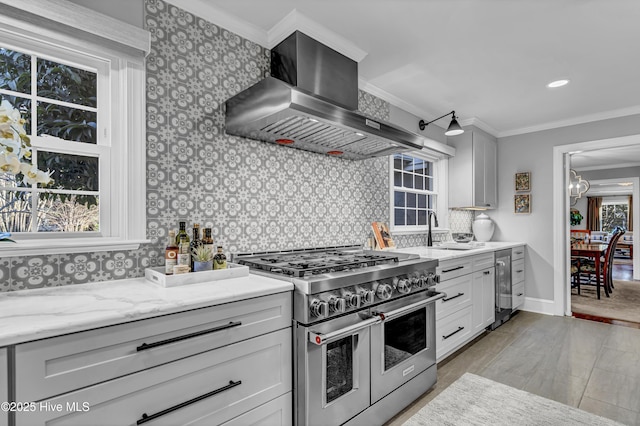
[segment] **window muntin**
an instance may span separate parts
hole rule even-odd
[[[437,195],[436,186],[435,165],[434,161],[413,155],[403,154],[397,154],[392,157],[393,190],[392,223],[393,229],[406,230],[423,228],[427,227],[427,218],[430,211],[435,212]]]
[[[628,229],[628,213],[629,207],[628,200],[612,199],[610,200],[603,200],[601,207],[600,214],[601,230],[607,232],[611,233],[615,227],[619,226]]]
[[[21,115],[27,122],[24,127],[31,140],[33,162],[41,170],[52,170],[54,182],[45,188],[38,184],[29,184],[7,173],[0,174],[0,231],[10,232],[17,236],[81,233],[88,236],[104,235],[109,226],[105,221],[109,216],[98,201],[107,194],[110,141],[106,136],[108,132],[98,132],[100,117],[106,118],[109,110],[109,61],[50,46],[44,50],[41,43],[18,39],[8,38],[0,42],[0,100],[5,99],[21,111]],[[102,127],[106,130],[107,118]]]

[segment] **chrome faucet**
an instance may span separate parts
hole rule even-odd
[[[431,223],[432,223],[431,219],[432,215],[436,223],[434,223],[435,227],[438,227],[438,220],[436,215],[434,211],[429,211],[428,216],[428,233],[427,246],[429,247],[433,246],[432,235],[432,230]]]

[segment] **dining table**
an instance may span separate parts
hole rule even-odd
[[[600,299],[601,275],[602,270],[601,259],[604,256],[608,246],[607,244],[593,243],[571,243],[571,255],[572,259],[578,259],[578,261],[582,258],[594,259],[597,291],[597,299]],[[609,298],[609,290],[605,282],[603,286],[605,294]],[[578,280],[580,279],[579,275],[580,271],[578,266]]]

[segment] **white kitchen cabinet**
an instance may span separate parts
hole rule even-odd
[[[449,159],[449,208],[468,208],[472,207],[488,209],[497,208],[497,144],[494,138],[478,129],[471,129],[458,136],[448,138],[448,143],[456,148],[456,155]]]
[[[440,276],[440,282],[436,287],[437,291],[446,292],[446,297],[436,302],[436,357],[438,361],[443,359],[483,332],[485,328],[493,323],[495,314],[495,259],[494,252],[451,259],[439,263],[437,272]]]
[[[291,292],[282,292],[274,294],[55,337],[16,345],[14,362],[15,386],[13,393],[19,400],[34,401],[52,408],[29,413],[16,413],[14,426],[51,424],[80,425],[95,424],[108,425],[134,424],[173,425],[177,424],[204,425],[228,423],[240,416],[246,416],[244,424],[290,424],[292,404]]]
[[[64,407],[60,410],[40,410],[34,413],[16,413],[16,425],[40,425],[61,423],[69,426],[102,425],[128,425],[147,421],[154,425],[212,425],[224,423],[291,391],[292,375],[291,334],[289,329],[283,329],[210,351],[89,387],[48,399],[43,402],[52,407]],[[285,425],[292,420],[286,419]]]
[[[16,400],[25,401],[37,401],[55,395],[115,378],[246,339],[291,325],[291,314],[290,291],[272,295],[146,319],[17,345],[15,362],[16,380],[15,390]]]
[[[0,348],[0,403],[9,401],[8,390],[9,383],[8,378],[7,350],[6,348]],[[8,413],[5,411],[0,411],[0,426],[8,426]]]
[[[477,334],[483,331],[495,321],[495,267],[491,267],[473,273],[472,289],[473,309],[472,321],[473,325],[473,332]]]
[[[521,307],[524,303],[525,295],[524,287],[525,275],[525,262],[524,257],[525,249],[523,245],[512,249],[512,263],[511,267],[512,275],[512,310],[515,311]]]

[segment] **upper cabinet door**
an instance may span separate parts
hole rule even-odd
[[[476,208],[493,209],[497,207],[497,175],[496,171],[497,161],[497,145],[494,139],[480,131],[468,130],[464,134],[448,139],[448,143],[456,148],[456,155],[449,160],[449,208]]]

